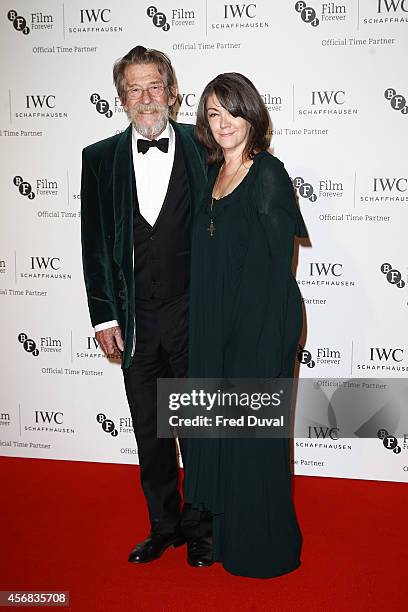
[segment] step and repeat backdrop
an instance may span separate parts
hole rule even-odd
[[[266,1],[240,3],[211,0],[113,2],[40,0],[12,1],[1,7],[0,31],[3,84],[0,93],[0,128],[2,193],[0,259],[0,293],[2,329],[0,408],[0,445],[3,455],[137,464],[138,458],[119,365],[106,359],[97,346],[89,319],[82,277],[80,243],[80,169],[82,147],[126,129],[127,121],[112,82],[112,63],[137,44],[159,49],[169,54],[177,71],[181,101],[177,120],[194,124],[199,95],[207,82],[220,72],[237,71],[249,77],[259,89],[273,121],[273,153],[283,160],[299,195],[299,202],[312,242],[299,248],[296,274],[304,299],[307,321],[298,356],[300,377],[322,380],[338,378],[369,380],[406,377],[408,365],[408,303],[406,229],[408,225],[408,79],[405,60],[408,56],[408,0]],[[294,440],[294,469],[297,474],[403,481],[408,480],[408,432],[398,430],[398,422],[377,419],[382,433],[376,438],[342,438],[338,417],[331,412],[330,417],[313,420],[307,437]],[[372,401],[373,419],[382,406]],[[330,398],[330,384],[320,387]],[[297,411],[309,408],[299,400]]]

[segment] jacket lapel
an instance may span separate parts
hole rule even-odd
[[[133,241],[133,204],[135,195],[133,191],[134,175],[132,148],[132,125],[130,125],[120,136],[116,149],[113,164],[113,202],[115,226],[115,233],[114,258],[119,265],[123,262],[126,252],[132,253]]]
[[[169,120],[181,142],[185,165],[190,186],[191,204],[193,213],[196,212],[200,198],[200,192],[206,181],[207,175],[207,168],[202,155],[196,143],[187,130],[183,129],[183,126],[178,124],[172,120]]]

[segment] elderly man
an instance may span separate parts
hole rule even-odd
[[[192,508],[183,508],[181,529],[180,496],[178,490],[178,467],[174,439],[157,439],[156,428],[156,382],[158,377],[183,377],[187,375],[188,357],[188,297],[190,266],[190,220],[206,178],[205,153],[195,141],[193,126],[178,124],[169,119],[169,110],[176,102],[178,93],[174,70],[168,57],[159,51],[137,46],[115,63],[113,73],[116,89],[131,123],[124,132],[86,147],[83,152],[81,196],[82,212],[82,245],[84,274],[91,320],[100,346],[108,357],[121,356],[125,386],[137,442],[142,486],[148,506],[151,528],[149,536],[131,551],[129,562],[144,563],[158,558],[170,546],[180,546],[187,540],[188,562],[195,567],[210,565],[212,560],[210,519]],[[185,441],[181,445],[184,463],[187,459]]]

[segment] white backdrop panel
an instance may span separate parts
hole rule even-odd
[[[3,87],[0,93],[0,140],[2,147],[2,213],[0,253],[0,299],[4,333],[0,365],[3,376],[0,392],[0,445],[4,455],[109,462],[138,462],[119,364],[110,363],[95,345],[86,305],[80,258],[80,160],[82,147],[123,130],[128,124],[112,84],[112,62],[138,43],[168,52],[176,68],[182,100],[177,120],[194,124],[198,99],[205,84],[219,72],[241,71],[255,82],[270,112],[273,126],[273,152],[284,161],[298,191],[299,203],[311,236],[311,246],[299,246],[296,275],[305,301],[307,324],[299,355],[300,377],[406,377],[408,362],[407,329],[407,254],[404,234],[408,219],[408,174],[406,150],[408,131],[408,81],[405,66],[408,49],[408,0],[343,0],[338,3],[263,1],[233,4],[210,0],[188,0],[180,6],[168,0],[155,3],[125,1],[106,3],[15,1],[11,9],[4,8],[0,23]],[[399,454],[386,449],[379,440],[295,440],[294,465],[297,474],[404,481],[408,478],[408,436],[398,437]]]

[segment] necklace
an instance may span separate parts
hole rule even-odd
[[[214,198],[213,195],[211,199],[210,212],[210,221],[207,230],[212,238],[213,237],[216,227],[214,223],[214,218],[212,214],[214,202],[214,200],[218,200],[222,198],[226,193],[231,185],[237,174],[243,164],[243,160],[241,162],[232,176],[232,177],[222,192],[220,193],[218,198]],[[216,189],[218,184],[219,176],[221,172],[222,168],[221,169],[214,184],[213,193]],[[225,161],[223,165],[225,165]]]

